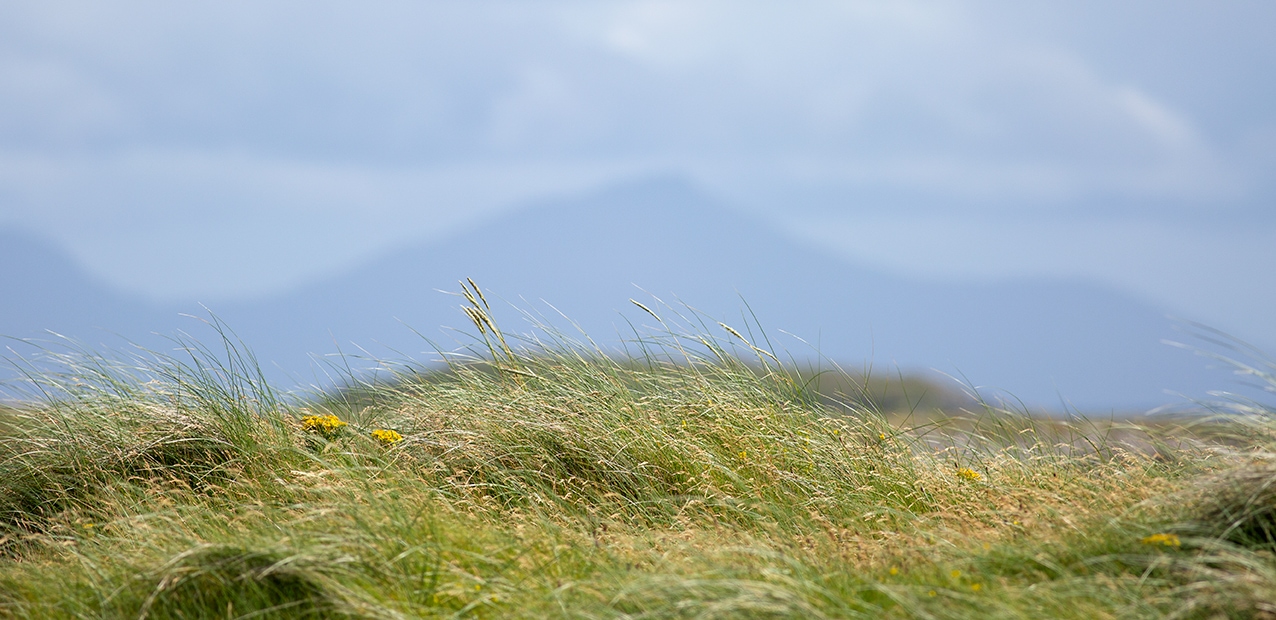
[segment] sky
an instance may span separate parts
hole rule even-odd
[[[532,203],[654,175],[679,175],[731,206],[853,261],[891,272],[951,282],[1063,276],[1098,282],[1263,344],[1276,341],[1276,75],[1276,2],[1146,1],[969,2],[951,1],[400,2],[42,1],[0,4],[0,225],[51,239],[112,285],[160,301],[249,299],[298,286],[410,243],[439,238]]]

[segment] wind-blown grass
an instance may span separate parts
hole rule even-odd
[[[151,355],[117,360],[80,352],[55,360],[60,371],[30,372],[42,395],[0,413],[0,616],[65,618],[764,617],[1198,617],[1270,614],[1276,567],[1270,552],[1271,466],[1254,466],[1270,448],[1260,440],[1241,447],[1180,436],[1175,444],[1148,429],[1127,428],[1118,436],[1082,422],[1041,422],[992,405],[948,424],[903,429],[862,405],[830,406],[810,392],[802,374],[737,329],[641,332],[623,361],[555,334],[522,341],[500,331],[478,289],[466,289],[477,346],[448,358],[452,371],[425,379],[409,369],[317,398],[288,398],[271,391],[240,346],[228,338],[221,352],[188,345],[186,359]]]

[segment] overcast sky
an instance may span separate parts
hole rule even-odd
[[[1104,283],[1250,338],[1276,344],[1276,82],[1276,2],[1145,1],[975,2],[597,2],[95,2],[39,1],[0,4],[0,225],[34,232],[61,244],[104,279],[152,298],[218,300],[259,295],[340,269],[396,245],[437,236],[535,199],[569,194],[654,174],[681,174],[721,199],[859,262],[902,273],[952,280],[1071,275]]]

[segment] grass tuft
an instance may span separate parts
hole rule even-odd
[[[190,550],[175,557],[152,576],[154,587],[141,605],[138,617],[158,620],[237,617],[270,618],[341,618],[321,586],[312,579],[314,568],[306,565],[305,558],[288,557],[267,551],[254,551],[225,546],[207,546]]]

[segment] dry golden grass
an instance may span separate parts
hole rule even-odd
[[[892,418],[860,406],[833,408],[790,372],[749,345],[750,366],[703,333],[643,345],[641,357],[621,362],[568,343],[521,351],[491,321],[485,301],[475,288],[469,314],[480,331],[478,354],[424,380],[414,373],[305,401],[282,399],[244,365],[168,360],[79,363],[77,373],[47,376],[54,398],[7,411],[0,432],[0,618],[442,617],[794,618],[1251,617],[1267,614],[1276,589],[1275,545],[1265,535],[1273,514],[1270,415],[1199,425],[1045,420],[991,407],[960,417]]]

